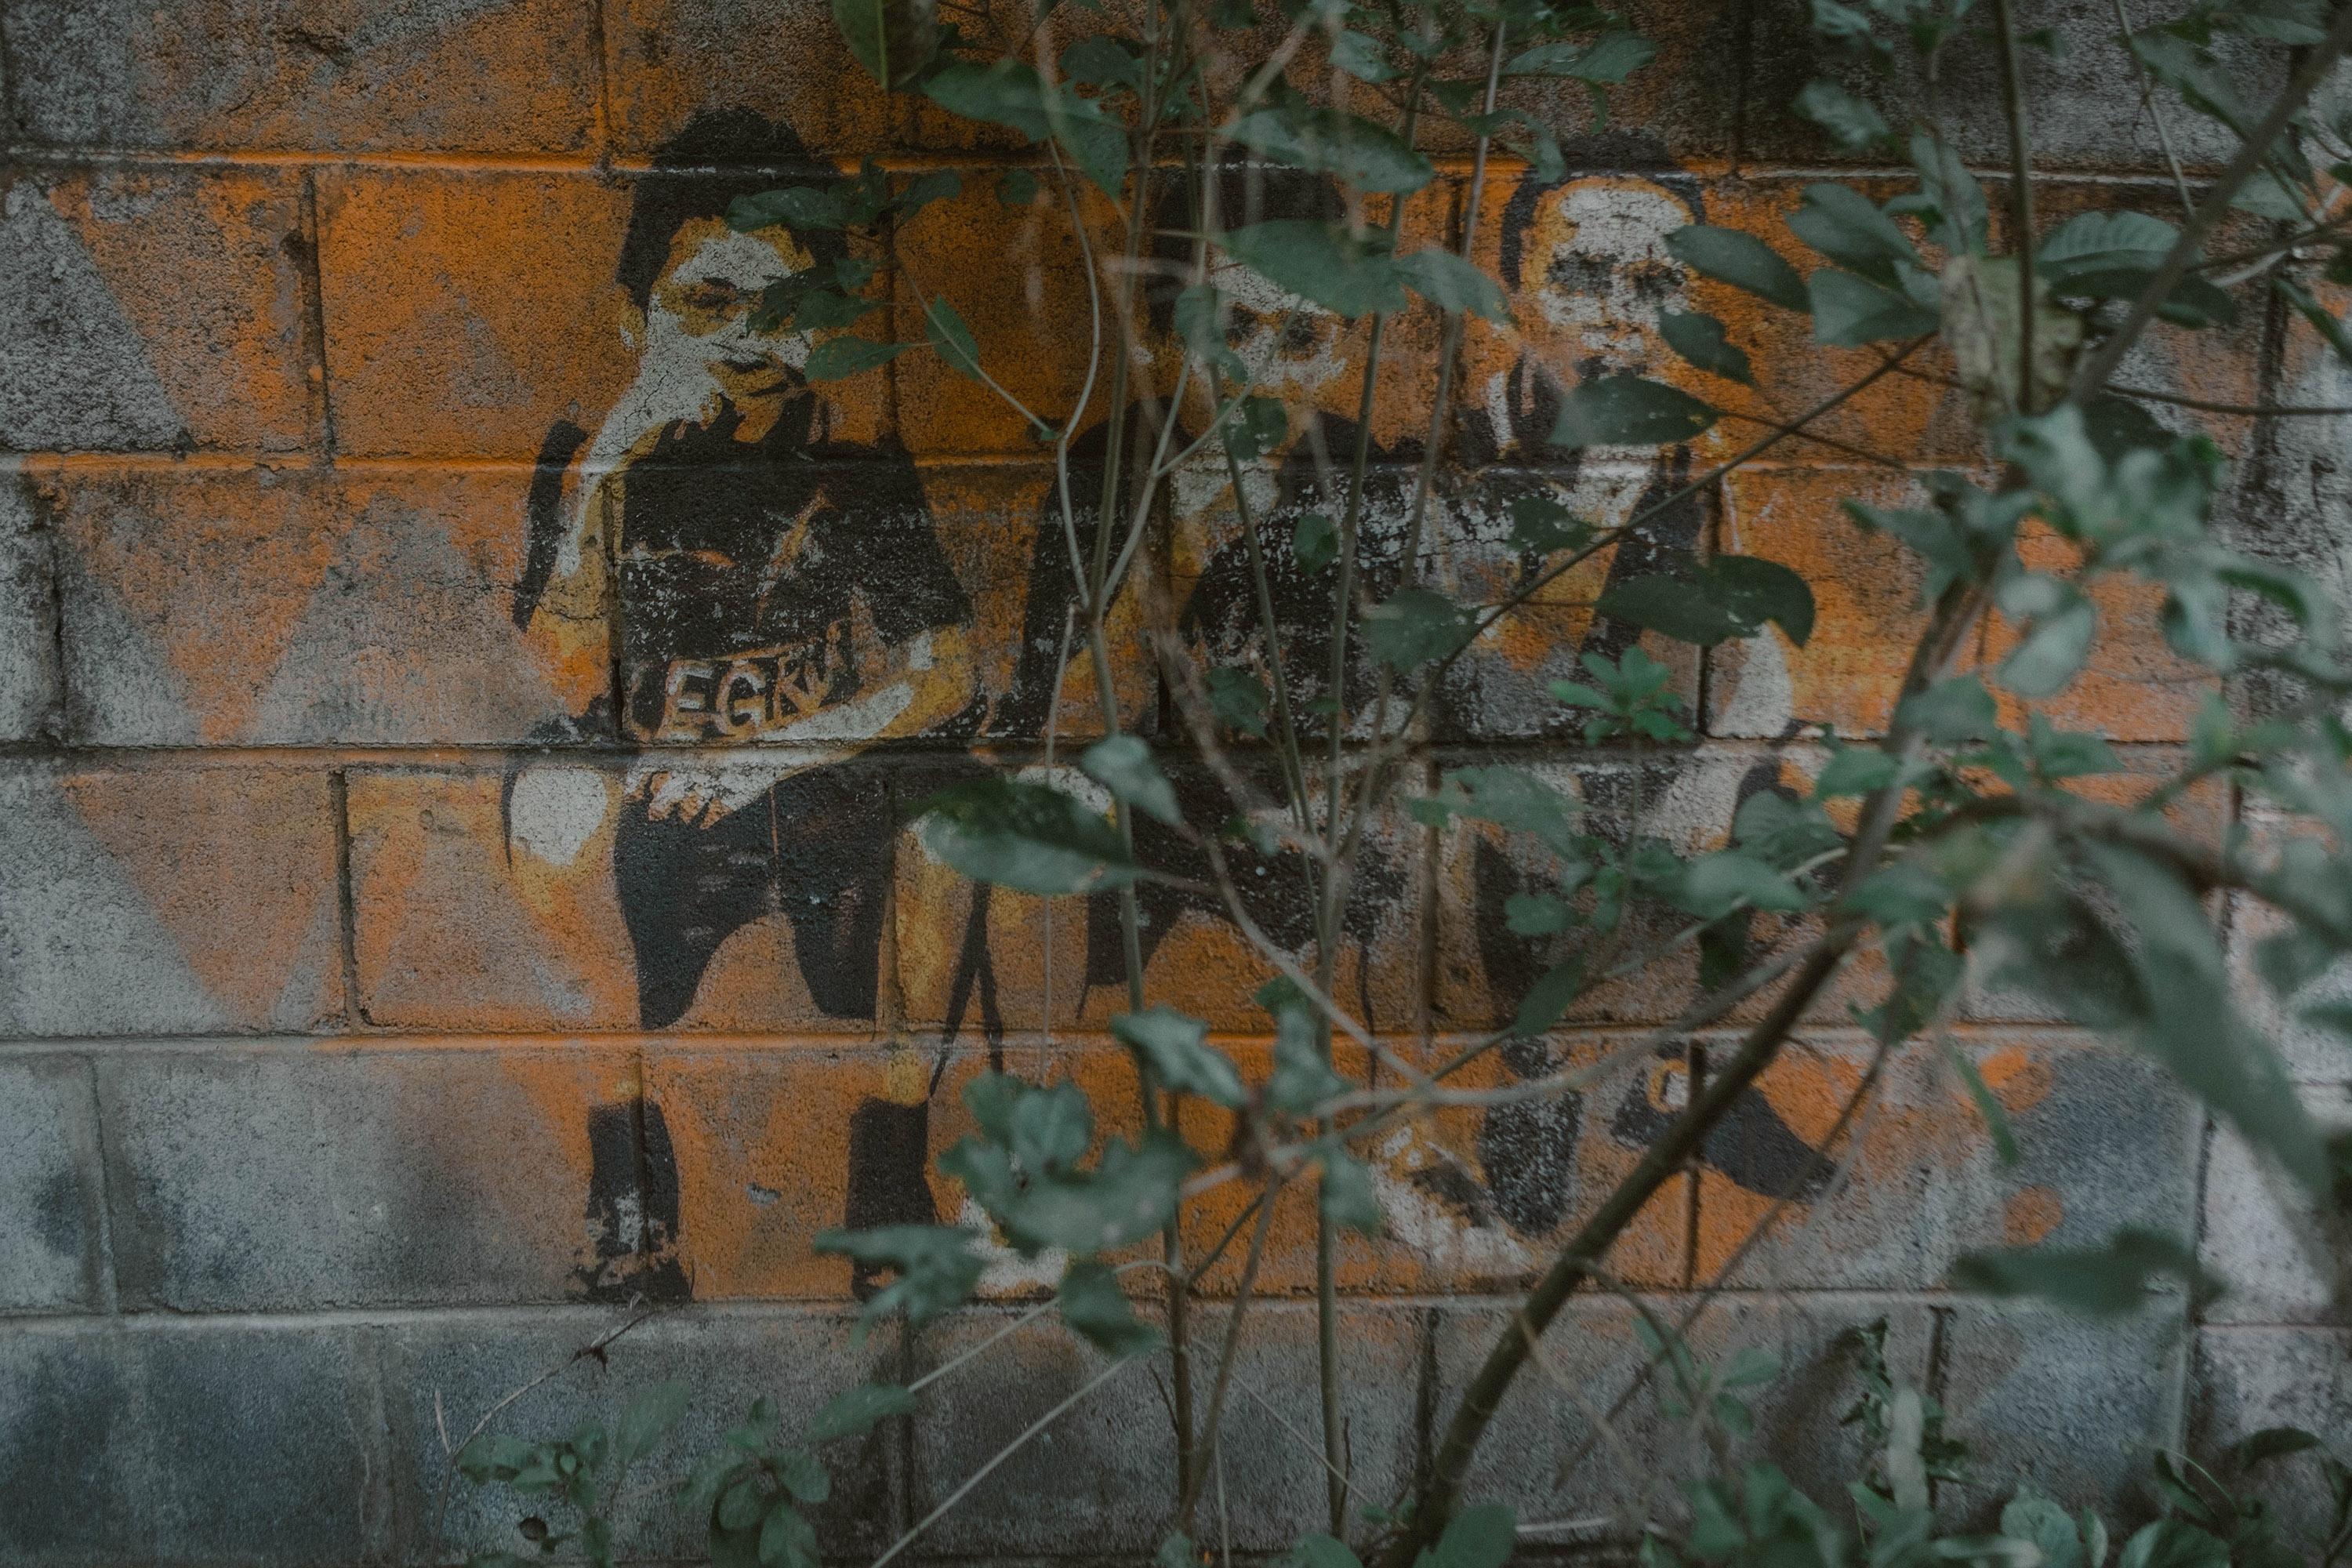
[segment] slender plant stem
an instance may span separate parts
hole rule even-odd
[[[2124,0],[2114,0],[2114,7],[2126,51],[2142,85],[2142,100],[2151,111],[2162,150],[2185,214],[2194,214],[2195,203],[2173,141],[2164,106],[2157,95],[2157,84],[2136,47],[2136,34]]]
[[[1281,1184],[1277,1179],[1263,1192],[1257,1219],[1227,1325],[1197,1450],[1200,1463],[1187,1488],[1178,1513],[1178,1528],[1190,1533],[1193,1511],[1208,1464],[1222,1461],[1218,1447],[1223,1412],[1238,1349],[1240,1333],[1253,1294]]]
[[[2102,389],[2180,279],[2186,274],[2209,235],[2220,225],[2242,186],[2266,162],[2272,143],[2283,133],[2352,41],[2352,4],[2339,6],[2326,36],[2301,62],[2291,79],[2205,196],[2120,323],[2079,366],[2070,386],[2070,398],[2084,402]]]
[[[2012,247],[2017,262],[2020,363],[2015,406],[2027,416],[2038,413],[2035,379],[2036,338],[2038,321],[2034,251],[2036,240],[2032,146],[2018,34],[2010,0],[1991,0],[2001,48],[2001,72],[2011,161]]]
[[[2212,401],[2148,389],[2111,384],[2105,390],[2116,395],[2189,408],[2215,414],[2257,417],[2339,417],[2352,415],[2352,405],[2243,405]]]

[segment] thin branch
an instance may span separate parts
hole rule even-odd
[[[2142,103],[2151,110],[2160,144],[2185,214],[2194,215],[2195,204],[2171,135],[2163,103],[2158,98],[2158,84],[2136,48],[2136,34],[2126,7],[2126,0],[2114,0],[2114,8],[2126,51],[2142,85]]]
[[[2001,47],[2001,71],[2012,168],[2013,248],[2017,261],[2020,362],[2016,407],[2029,416],[2037,412],[2034,371],[2038,311],[2035,287],[2035,226],[2031,142],[2019,40],[2009,0],[1991,0]]]
[[[2135,399],[2185,407],[2208,413],[2260,417],[2335,417],[2352,415],[2352,405],[2243,405],[2212,401],[2148,389],[2110,384],[2105,390],[2108,393]]]

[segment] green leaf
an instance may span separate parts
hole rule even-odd
[[[1747,353],[1728,342],[1724,324],[1711,314],[1664,311],[1659,320],[1661,333],[1677,354],[1698,368],[1743,384],[1753,385],[1751,367]]]
[[[1847,500],[1843,505],[1849,517],[1865,531],[1884,531],[1894,535],[1921,557],[1926,568],[1920,594],[1922,606],[1933,605],[1953,581],[1974,580],[1979,569],[1969,542],[1945,512],[1883,509]]]
[[[903,88],[919,77],[938,53],[940,38],[934,5],[919,0],[833,0],[833,14],[846,46],[863,67],[887,88]]]
[[[1402,278],[1385,247],[1385,237],[1353,237],[1342,226],[1300,219],[1276,219],[1229,231],[1221,237],[1224,248],[1234,258],[1286,290],[1350,321],[1368,313],[1395,313],[1407,304]]]
[[[1238,1109],[1247,1100],[1247,1091],[1230,1058],[1206,1044],[1207,1025],[1161,1003],[1141,1012],[1118,1014],[1111,1021],[1112,1034],[1148,1060],[1164,1086],[1171,1091],[1195,1093],[1228,1109]]]
[[[799,1502],[813,1506],[823,1503],[830,1495],[830,1475],[820,1459],[806,1448],[793,1448],[777,1455],[773,1462],[774,1472],[783,1486]]]
[[[1059,1289],[1059,1310],[1066,1326],[1106,1353],[1118,1358],[1153,1351],[1163,1340],[1160,1331],[1137,1318],[1112,1269],[1097,1260],[1081,1260],[1071,1263],[1066,1270]]]
[[[1818,800],[1868,795],[1885,786],[1895,779],[1899,765],[1895,758],[1873,746],[1840,745],[1834,749],[1814,783],[1813,794]]]
[[[1515,934],[1532,937],[1556,934],[1567,929],[1571,916],[1570,906],[1559,898],[1547,894],[1513,893],[1506,900],[1506,927]]]
[[[986,65],[953,59],[928,77],[920,87],[924,94],[952,114],[1009,126],[1034,143],[1053,136],[1055,121],[1102,120],[1105,111],[1088,100],[1048,86],[1030,65],[1008,57]]]
[[[1449,770],[1437,794],[1413,805],[1416,818],[1441,827],[1448,817],[1456,816],[1492,823],[1507,830],[1526,832],[1563,858],[1575,858],[1580,847],[1574,826],[1579,808],[1575,802],[1527,769],[1494,764]]]
[[[803,1515],[788,1502],[779,1500],[771,1509],[760,1530],[757,1552],[760,1568],[820,1568],[815,1531]]]
[[[1583,988],[1581,956],[1574,955],[1550,967],[1530,986],[1516,1011],[1511,1033],[1518,1038],[1529,1038],[1544,1034],[1556,1025]]]
[[[2117,1559],[2116,1568],[2229,1568],[2231,1555],[2228,1544],[2207,1531],[2178,1520],[2159,1520],[2142,1528],[2126,1542]]]
[[[997,199],[1003,206],[1018,208],[1033,205],[1043,188],[1034,172],[1024,168],[1014,168],[1004,171],[998,178]]]
[[[1910,147],[1912,162],[1922,181],[1922,194],[1931,206],[1926,215],[1929,237],[1950,252],[1983,253],[1987,241],[1988,211],[1985,195],[1951,145],[1923,130],[1913,132]]]
[[[972,380],[982,379],[976,338],[953,304],[943,297],[933,299],[926,311],[925,320],[928,341],[949,365]]]
[[[1898,286],[1898,264],[1921,265],[1918,253],[1896,222],[1859,192],[1844,184],[1822,181],[1806,186],[1800,208],[1787,219],[1788,227],[1808,246],[1838,266],[1891,289]],[[1816,291],[1812,297],[1817,310],[1820,297]]]
[[[1319,1050],[1314,1021],[1305,1004],[1299,1003],[1278,1009],[1273,1069],[1265,1090],[1268,1107],[1289,1115],[1305,1115],[1349,1087],[1334,1070]]]
[[[1951,677],[1904,700],[1898,708],[1897,721],[1937,744],[1952,745],[1983,738],[1998,729],[1998,712],[1994,700],[1980,679],[1973,676]]]
[[[1369,1168],[1349,1152],[1338,1138],[1328,1138],[1316,1144],[1316,1154],[1319,1163],[1318,1207],[1325,1218],[1334,1225],[1369,1236],[1381,1234],[1386,1220]]]
[[[691,1388],[680,1382],[665,1382],[639,1393],[624,1408],[614,1436],[613,1461],[624,1467],[645,1456],[682,1417],[691,1398]]]
[[[2000,1521],[2002,1535],[2031,1542],[2041,1552],[2041,1568],[2083,1568],[2082,1542],[2074,1521],[2063,1508],[2028,1483],[2024,1483],[2004,1509]]]
[[[951,171],[931,171],[919,175],[908,182],[890,204],[903,216],[911,216],[932,203],[953,200],[962,193],[961,176]]]
[[[1716,226],[1692,224],[1668,234],[1665,246],[1678,260],[1700,274],[1740,289],[1783,308],[1802,313],[1811,308],[1804,280],[1785,259],[1762,241],[1745,232]]]
[[[1406,285],[1445,311],[1466,311],[1496,323],[1507,323],[1511,320],[1508,305],[1499,286],[1481,269],[1454,252],[1430,247],[1397,258],[1394,266]]]
[[[816,1253],[845,1255],[862,1263],[891,1267],[899,1277],[866,1303],[861,1312],[860,1331],[891,1312],[904,1310],[910,1330],[970,1300],[984,1269],[984,1260],[971,1248],[975,1233],[950,1226],[902,1225],[855,1231],[830,1229],[818,1233],[812,1245]]]
[[[2321,336],[2341,361],[2352,365],[2352,333],[2348,333],[2343,320],[2328,310],[2307,291],[2283,274],[2273,277],[2273,286]]]
[[[1873,342],[1921,336],[1937,331],[1941,318],[1897,291],[1864,278],[1832,267],[1814,271],[1808,285],[1815,323],[1815,341],[1829,346],[1860,346]]]
[[[1653,40],[1629,31],[1607,32],[1588,46],[1562,39],[1541,43],[1515,57],[1503,67],[1503,75],[1565,78],[1603,85],[1618,85],[1654,59],[1658,48]]]
[[[770,1502],[770,1495],[761,1487],[757,1473],[745,1475],[720,1495],[715,1506],[715,1521],[730,1531],[749,1531],[758,1522]]]
[[[1402,73],[1387,63],[1376,40],[1361,32],[1342,31],[1328,51],[1328,61],[1334,68],[1365,81],[1376,84],[1395,79]]]
[[[1508,541],[1516,551],[1545,556],[1559,551],[1581,548],[1591,540],[1594,531],[1590,524],[1575,517],[1559,500],[1549,495],[1518,496],[1510,504],[1511,529]]]
[[[1570,449],[1600,446],[1655,446],[1689,440],[1712,426],[1719,415],[1714,407],[1669,384],[1619,372],[1580,381],[1564,398],[1552,436],[1553,445]]]
[[[1299,519],[1293,534],[1293,554],[1301,569],[1310,574],[1320,572],[1336,558],[1339,542],[1337,526],[1331,518],[1321,512],[1307,513]]]
[[[1370,193],[1405,195],[1422,190],[1434,176],[1433,165],[1393,132],[1360,117],[1292,101],[1259,109],[1239,119],[1227,132],[1233,140],[1275,163],[1334,175],[1342,183]]]
[[[841,1393],[822,1407],[812,1420],[805,1434],[808,1442],[820,1443],[866,1435],[880,1421],[912,1413],[916,1406],[915,1395],[902,1385],[865,1384]]]
[[[2069,291],[2063,286],[2074,278],[2123,271],[2153,274],[2179,237],[2174,226],[2148,215],[2128,211],[2097,211],[2080,214],[2053,231],[2036,250],[2036,273],[2062,293]]]
[[[1271,699],[1264,683],[1249,671],[1229,667],[1212,667],[1203,676],[1213,713],[1219,721],[1241,732],[1261,739],[1266,734]]]
[[[2299,1427],[2274,1426],[2262,1429],[2239,1441],[2229,1451],[2230,1463],[2238,1469],[2251,1469],[2276,1459],[2323,1447],[2322,1441],[2315,1434]]]
[[[1108,1143],[1094,1171],[1080,1177],[1034,1179],[1014,1202],[997,1213],[1010,1237],[1031,1250],[1057,1247],[1082,1258],[1115,1249],[1159,1232],[1176,1209],[1179,1185],[1196,1163],[1191,1151],[1171,1133],[1147,1133],[1138,1145],[1116,1139]]]
[[[1188,287],[1178,295],[1172,309],[1172,326],[1192,354],[1236,382],[1247,380],[1246,366],[1226,342],[1224,330],[1224,299],[1215,286],[1204,283]]]
[[[1310,1533],[1301,1537],[1293,1549],[1281,1559],[1281,1568],[1362,1568],[1360,1562],[1350,1549],[1331,1535],[1320,1533]]]
[[[1715,919],[1742,907],[1778,912],[1790,912],[1808,908],[1811,900],[1786,873],[1761,858],[1733,848],[1703,856],[1689,865],[1679,891],[1679,901],[1687,911],[1703,919]]]
[[[1467,645],[1477,630],[1472,610],[1431,589],[1406,589],[1365,612],[1362,620],[1365,639],[1374,657],[1400,672],[1410,672],[1422,665],[1448,658]]]
[[[2030,700],[2052,697],[2071,684],[2088,658],[2097,622],[2092,601],[2069,581],[2047,574],[2028,573],[2011,577],[1995,596],[2003,614],[2024,624],[2024,635],[2001,663],[1998,677],[2009,689]]]
[[[2049,1301],[2074,1314],[2111,1318],[2133,1311],[2147,1303],[2147,1282],[2154,1276],[2172,1277],[2201,1294],[2219,1286],[2199,1265],[2193,1247],[2171,1237],[2137,1227],[2125,1227],[2100,1247],[2008,1248],[1970,1252],[1955,1262],[1951,1278],[1958,1287],[2004,1298],[2031,1298]]]
[[[845,335],[833,338],[816,346],[811,353],[803,374],[811,384],[844,379],[880,366],[916,345],[909,343],[885,343],[860,337]]]
[[[1758,634],[1768,621],[1779,625],[1793,644],[1801,647],[1810,637],[1815,615],[1811,591],[1801,575],[1786,566],[1757,557],[1727,555],[1715,557],[1695,571],[1677,574],[1654,574],[1631,579],[1606,591],[1597,604],[1598,613],[1704,647]]]
[[[784,188],[738,197],[730,205],[727,217],[730,228],[747,232],[781,225],[796,229],[841,229],[847,226],[842,201],[830,191],[803,186]]]
[[[1948,1037],[1939,1042],[1944,1059],[1960,1080],[1991,1135],[1998,1158],[2003,1165],[2014,1165],[2020,1153],[2005,1110],[1982,1077],[1973,1059]]]
[[[1174,790],[1154,759],[1149,745],[1140,736],[1126,733],[1110,736],[1089,748],[1081,757],[1081,769],[1129,805],[1171,826],[1181,826],[1183,819]]]
[[[1237,461],[1248,462],[1279,447],[1288,433],[1287,413],[1279,399],[1254,395],[1243,399],[1223,426],[1223,439],[1227,449]]]
[[[923,843],[956,869],[973,879],[1045,896],[1078,893],[1133,881],[1141,872],[1109,821],[1072,796],[1045,785],[992,776],[941,789],[920,804],[917,816],[925,821]]]
[[[1817,78],[1802,89],[1791,106],[1798,113],[1823,130],[1843,151],[1859,153],[1892,141],[1893,131],[1886,121],[1874,106],[1834,81]]]
[[[1415,1568],[1499,1568],[1509,1560],[1516,1544],[1515,1513],[1507,1505],[1485,1503],[1460,1510],[1447,1524],[1436,1543],[1419,1557]]]
[[[832,331],[850,326],[883,306],[883,301],[845,295],[830,290],[815,289],[802,294],[793,308],[791,319],[794,328],[810,331]]]
[[[1072,42],[1063,52],[1059,63],[1063,77],[1099,87],[1118,87],[1140,90],[1144,79],[1143,64],[1127,45],[1104,34],[1089,34]]]

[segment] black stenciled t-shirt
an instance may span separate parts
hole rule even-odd
[[[629,731],[635,739],[670,741],[753,739],[858,697],[862,637],[893,648],[933,629],[969,624],[971,605],[942,552],[913,466],[902,448],[809,440],[809,405],[802,399],[760,443],[735,441],[741,415],[730,406],[709,426],[672,425],[625,473],[619,542],[622,669]]]

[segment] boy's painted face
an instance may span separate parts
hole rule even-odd
[[[1690,209],[1673,195],[1646,181],[1602,176],[1572,182],[1548,195],[1537,208],[1526,237],[1521,290],[1523,329],[1551,337],[1559,363],[1582,372],[1596,363],[1604,373],[1651,370],[1660,352],[1656,326],[1663,311],[1687,310],[1687,274],[1665,246],[1666,236],[1695,220]]]
[[[813,346],[805,333],[792,327],[763,335],[753,331],[751,323],[762,290],[771,280],[812,268],[814,260],[788,231],[779,226],[749,233],[738,232],[716,216],[688,222],[673,238],[667,265],[650,293],[646,321],[645,371],[697,383],[742,409],[804,388],[801,374]],[[705,401],[706,416],[718,412]]]
[[[1244,266],[1228,261],[1215,268],[1213,281],[1225,301],[1226,342],[1246,367],[1255,395],[1298,404],[1313,404],[1318,390],[1346,370],[1339,350],[1344,323],[1334,313],[1299,299]]]

